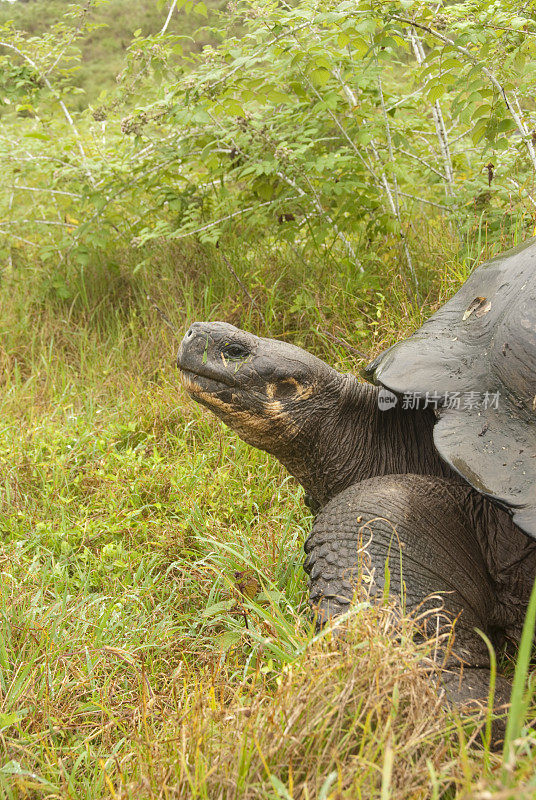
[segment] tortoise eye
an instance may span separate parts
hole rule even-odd
[[[240,344],[232,343],[234,344],[228,344],[224,346],[223,351],[224,356],[230,359],[235,360],[241,359],[249,354],[248,350]]]

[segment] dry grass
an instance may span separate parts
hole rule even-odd
[[[276,677],[273,692],[258,673],[250,686],[242,686],[228,695],[218,684],[200,685],[192,695],[182,696],[179,708],[166,719],[164,730],[165,744],[152,738],[137,756],[141,774],[140,779],[123,787],[120,797],[133,797],[150,787],[155,773],[147,774],[147,761],[157,771],[159,783],[170,797],[245,798],[255,800],[269,796],[291,798],[427,798],[432,785],[442,791],[457,780],[457,768],[454,757],[458,738],[456,728],[446,714],[436,691],[429,643],[416,648],[411,639],[413,623],[394,614],[392,607],[365,607],[346,625],[342,637],[327,635],[306,644],[304,651]]]

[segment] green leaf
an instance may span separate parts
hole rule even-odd
[[[318,68],[313,70],[308,74],[314,86],[321,87],[326,85],[329,80],[331,76],[330,72],[326,69]]]
[[[234,600],[226,600],[212,605],[206,608],[202,612],[202,616],[205,618],[210,618],[222,613],[223,612],[228,612],[234,605]]]
[[[376,30],[378,25],[377,20],[371,16],[366,18],[361,21],[355,26],[356,30],[361,33],[368,33],[373,34]]]
[[[514,17],[509,20],[509,27],[519,30],[523,29],[527,24],[530,24],[534,21],[523,17]]]
[[[433,104],[442,97],[446,90],[445,85],[441,83],[437,83],[431,87],[427,94],[428,100]]]
[[[329,71],[331,71],[331,65],[327,58],[323,56],[319,56],[314,59],[314,64],[315,62],[316,67],[325,69]]]
[[[195,5],[194,9],[194,13],[195,13],[206,18],[208,17],[207,8],[204,2],[199,2]]]
[[[290,795],[289,791],[279,778],[272,774],[270,774],[269,777],[271,783],[276,793],[278,798],[282,800],[292,800],[292,796]]]
[[[24,135],[28,138],[31,138],[44,141],[50,141],[51,136],[45,133],[41,132],[34,131],[36,132],[30,132]]]
[[[278,90],[273,89],[267,92],[266,96],[269,101],[275,104],[284,103],[291,103],[292,101],[290,96]]]
[[[245,113],[243,107],[235,99],[231,98],[226,98],[220,103],[220,107],[229,115],[237,117],[244,117]]]
[[[441,62],[441,68],[445,71],[454,68],[459,69],[461,65],[459,59],[455,58],[447,58]]]
[[[485,133],[488,121],[487,118],[481,118],[475,125],[471,133],[471,137],[474,144],[477,144],[483,137]]]
[[[487,104],[480,104],[475,110],[472,115],[472,119],[474,120],[482,118],[489,119],[492,109],[491,105]]]
[[[356,37],[351,40],[351,44],[354,56],[358,58],[363,58],[369,53],[370,47],[369,43],[361,37]]]
[[[517,127],[513,120],[509,118],[507,118],[500,121],[497,126],[497,133],[501,133],[513,130],[517,128]]]
[[[0,731],[5,729],[9,727],[19,721],[20,717],[17,713],[0,713]]]
[[[221,650],[225,652],[240,642],[242,638],[242,632],[239,630],[234,630],[230,631],[226,631],[217,637],[217,641],[219,644]]]

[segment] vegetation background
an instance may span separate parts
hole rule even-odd
[[[315,634],[308,621],[301,546],[310,524],[299,489],[272,458],[248,447],[187,399],[179,387],[173,363],[179,333],[192,318],[221,319],[307,347],[341,370],[353,371],[422,322],[482,260],[534,234],[536,11],[533,2],[299,1],[196,2],[20,0],[0,3],[0,185],[1,341],[0,455],[3,469],[0,515],[0,791],[5,798],[435,798],[526,798],[536,796],[530,677],[511,718],[507,747],[495,752],[480,718],[447,712],[437,700],[427,644],[414,644],[415,621],[363,599],[343,638]]]

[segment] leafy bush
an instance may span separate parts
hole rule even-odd
[[[135,31],[116,93],[104,93],[96,106],[76,112],[76,88],[72,72],[79,58],[76,48],[93,27],[85,7],[71,10],[51,30],[31,39],[5,24],[0,32],[2,66],[17,64],[4,99],[0,155],[7,167],[0,203],[5,254],[11,264],[27,257],[28,248],[52,268],[68,256],[83,269],[97,252],[118,239],[139,249],[138,268],[144,265],[144,243],[156,239],[176,240],[192,236],[215,244],[228,232],[286,240],[301,253],[329,255],[363,270],[374,256],[375,243],[388,240],[401,252],[406,281],[416,290],[419,275],[413,248],[420,217],[442,215],[461,231],[484,224],[488,234],[512,225],[514,219],[531,228],[536,204],[532,188],[536,168],[534,90],[536,20],[532,11],[512,2],[470,2],[440,5],[412,0],[402,3],[331,0],[320,5],[312,0],[291,4],[249,0],[230,4],[212,39],[198,56],[185,55],[181,36],[169,33],[168,20],[151,36]],[[172,8],[189,9],[201,19],[208,11],[203,3],[177,2]]]

